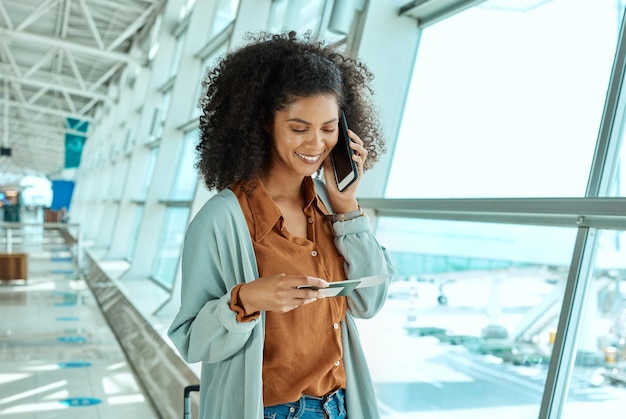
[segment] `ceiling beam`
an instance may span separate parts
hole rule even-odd
[[[23,30],[39,19],[41,17],[49,13],[49,10],[53,8],[59,0],[47,0],[43,2],[28,16],[16,27],[16,30],[21,31]]]
[[[141,16],[137,19],[107,47],[107,50],[112,50],[117,47],[126,40],[137,33],[138,30],[149,21],[150,17],[151,19],[154,13],[155,15],[165,2],[163,0],[159,0],[143,12]]]
[[[44,88],[51,91],[56,91],[82,97],[89,99],[95,99],[104,102],[111,102],[112,98],[104,94],[95,93],[90,90],[86,90],[63,86],[52,82],[54,75],[50,74],[48,78],[49,82],[37,80],[31,78],[27,78],[10,76],[6,74],[0,73],[0,80],[6,80],[14,84],[31,86],[40,88]]]
[[[21,109],[25,109],[31,111],[39,112],[47,114],[59,116],[65,118],[73,118],[85,120],[92,122],[94,117],[81,114],[74,114],[70,112],[54,109],[23,103],[13,101],[9,101],[9,105],[14,108]]]
[[[11,128],[11,133],[24,134],[32,134],[34,129],[39,129],[49,134],[54,134],[54,138],[58,138],[59,135],[69,134],[89,137],[89,133],[87,133],[68,128],[65,128],[58,124],[36,123],[24,121],[12,121]]]
[[[32,44],[50,47],[57,47],[91,56],[96,57],[115,62],[132,63],[142,64],[139,59],[128,54],[112,51],[106,51],[57,38],[30,33],[0,28],[0,38],[5,39]]]
[[[9,29],[12,29],[13,28],[13,24],[5,8],[2,3],[1,1],[0,4],[0,15],[4,21],[6,25]]]
[[[58,129],[48,130],[41,126],[25,127],[26,126],[17,127],[13,126],[11,129],[11,140],[10,144],[13,145],[21,141],[21,140],[36,139],[43,144],[55,143],[55,144],[63,142],[63,138],[66,133],[59,130]]]
[[[105,48],[104,44],[101,37],[95,22],[92,16],[88,6],[85,0],[79,0],[83,13],[94,38],[100,50],[104,50]]]
[[[61,94],[48,94],[47,89],[41,87],[40,91],[33,95],[27,100],[17,95],[18,99],[15,103],[24,105],[37,106],[41,108],[47,108],[72,115],[88,115],[90,112],[73,111],[66,102],[66,98]],[[89,101],[81,100],[76,100],[82,108],[87,105],[85,104],[97,102],[94,98]],[[23,113],[19,115],[23,118],[29,118],[31,116]],[[13,86],[15,87],[14,91],[19,92],[19,86]],[[17,106],[15,109],[19,109]]]
[[[115,10],[123,14],[127,15],[134,14],[138,14],[145,9],[151,5],[158,3],[161,3],[165,0],[144,0],[139,3],[146,3],[144,4],[134,4],[129,2],[123,3],[118,3],[114,5]],[[102,7],[111,8],[111,0],[90,0],[90,3],[94,5],[98,5]]]

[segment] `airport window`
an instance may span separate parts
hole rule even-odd
[[[164,225],[161,236],[160,247],[156,256],[156,262],[153,271],[152,278],[166,288],[171,289],[173,285],[176,274],[181,249],[188,220],[189,212],[189,208],[183,207],[168,207],[166,211]]]
[[[194,166],[195,158],[195,145],[197,141],[198,133],[196,129],[185,134],[183,141],[184,143],[181,152],[179,162],[177,168],[177,172],[170,198],[174,200],[192,201],[198,182],[198,175]]]
[[[192,12],[196,2],[196,0],[187,0],[186,3],[181,10],[181,15],[188,14]]]
[[[123,149],[125,153],[130,153],[134,144],[134,139],[132,131],[129,128],[126,132],[126,134],[124,142],[124,147]]]
[[[181,61],[187,33],[186,31],[176,38],[175,48],[171,62],[170,77],[174,77],[177,75],[180,65]]]
[[[157,54],[159,50],[159,44],[158,39],[162,21],[162,17],[160,14],[156,19],[156,20],[150,32],[148,54],[147,58],[151,63]]]
[[[217,4],[216,9],[214,21],[211,29],[210,38],[218,34],[225,29],[235,20],[237,13],[239,5],[239,0],[219,0]]]
[[[584,196],[614,57],[622,6],[612,0],[590,1],[555,0],[535,2],[525,8],[515,8],[516,2],[487,1],[423,29],[414,72],[390,172],[386,196],[390,198],[423,198]],[[405,179],[422,179],[409,187]]]
[[[156,164],[156,161],[158,154],[159,147],[152,147],[149,151],[147,160],[145,164],[145,170],[143,179],[143,183],[137,200],[143,201],[147,198],[149,189],[151,184]]]
[[[621,149],[616,169],[615,174],[612,185],[613,185],[611,196],[620,197],[626,197],[626,142],[622,137]]]
[[[624,232],[591,229],[590,237],[600,237],[576,248],[577,233],[587,230],[573,228],[377,217],[377,235],[388,248],[398,270],[383,311],[373,320],[360,323],[373,373],[385,417],[538,417],[548,404],[562,406],[564,418],[608,417],[626,398],[623,373],[611,366],[625,357],[624,312]],[[527,2],[488,1],[423,29],[412,80],[385,196],[389,198],[434,198],[585,197],[607,94],[624,6],[623,2],[551,1]],[[610,195],[624,197],[621,164],[617,165]],[[573,269],[579,256],[575,250],[590,254],[591,272]],[[558,352],[557,327],[575,347]],[[567,295],[566,291],[588,289],[583,301]],[[564,312],[576,325],[561,322]],[[561,361],[550,364],[553,349]],[[539,209],[542,200],[531,200]]]
[[[565,418],[610,417],[623,406],[626,396],[624,386],[626,379],[623,372],[616,368],[626,356],[626,301],[623,297],[626,293],[626,279],[623,250],[626,243],[626,234],[620,231],[603,230],[599,232],[597,256],[582,318],[582,326],[576,347],[577,361],[574,366],[563,414]]]
[[[287,28],[298,28],[298,31],[303,33],[308,30],[314,33],[319,33],[326,1],[322,0],[316,0],[312,1],[306,0],[279,0],[273,2],[269,20],[267,27],[270,32],[279,32]]]
[[[158,115],[154,117],[157,118],[156,125],[154,128],[153,134],[151,137],[151,141],[160,141],[163,135],[165,123],[166,123],[168,115],[172,97],[172,89],[171,86],[168,90],[163,93],[161,103],[160,110],[157,109]]]
[[[130,159],[124,156],[114,161],[110,170],[114,172],[122,174],[122,176],[111,176],[112,179],[110,184],[109,191],[109,198],[115,201],[119,202],[122,198],[124,190],[124,186],[126,181],[130,165]]]
[[[228,51],[228,42],[226,41],[221,43],[215,48],[211,51],[207,57],[203,59],[202,68],[205,70],[201,73],[196,95],[197,99],[194,103],[192,114],[192,118],[194,119],[198,118],[201,114],[201,110],[199,105],[201,98],[205,95],[205,90],[202,84],[208,75],[215,65],[219,57],[220,57]]]
[[[129,236],[129,241],[126,254],[126,261],[132,262],[135,250],[141,224],[144,212],[144,204],[137,204],[135,208],[135,212]]]
[[[382,310],[374,319],[362,321],[359,326],[379,398],[385,417],[493,417],[530,418],[538,416],[576,235],[575,229],[569,228],[379,217],[377,238],[386,246],[397,269],[397,274],[389,289],[388,298]],[[584,392],[575,394],[575,400],[584,400]],[[586,376],[581,372],[577,379],[584,380]]]

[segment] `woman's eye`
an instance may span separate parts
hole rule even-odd
[[[331,133],[335,132],[335,129],[334,128],[331,128],[327,129],[323,129],[323,131],[327,133]]]
[[[306,132],[306,129],[291,128],[293,129],[291,130],[297,133],[302,133]]]

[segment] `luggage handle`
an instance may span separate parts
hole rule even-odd
[[[196,385],[190,385],[185,387],[184,390],[184,406],[183,419],[190,419],[191,417],[190,392],[199,391],[199,384],[194,384]]]

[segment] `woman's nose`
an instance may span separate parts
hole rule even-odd
[[[312,136],[309,139],[309,141],[312,145],[317,146],[333,141],[332,134],[331,134],[318,131],[317,132],[313,132]]]

